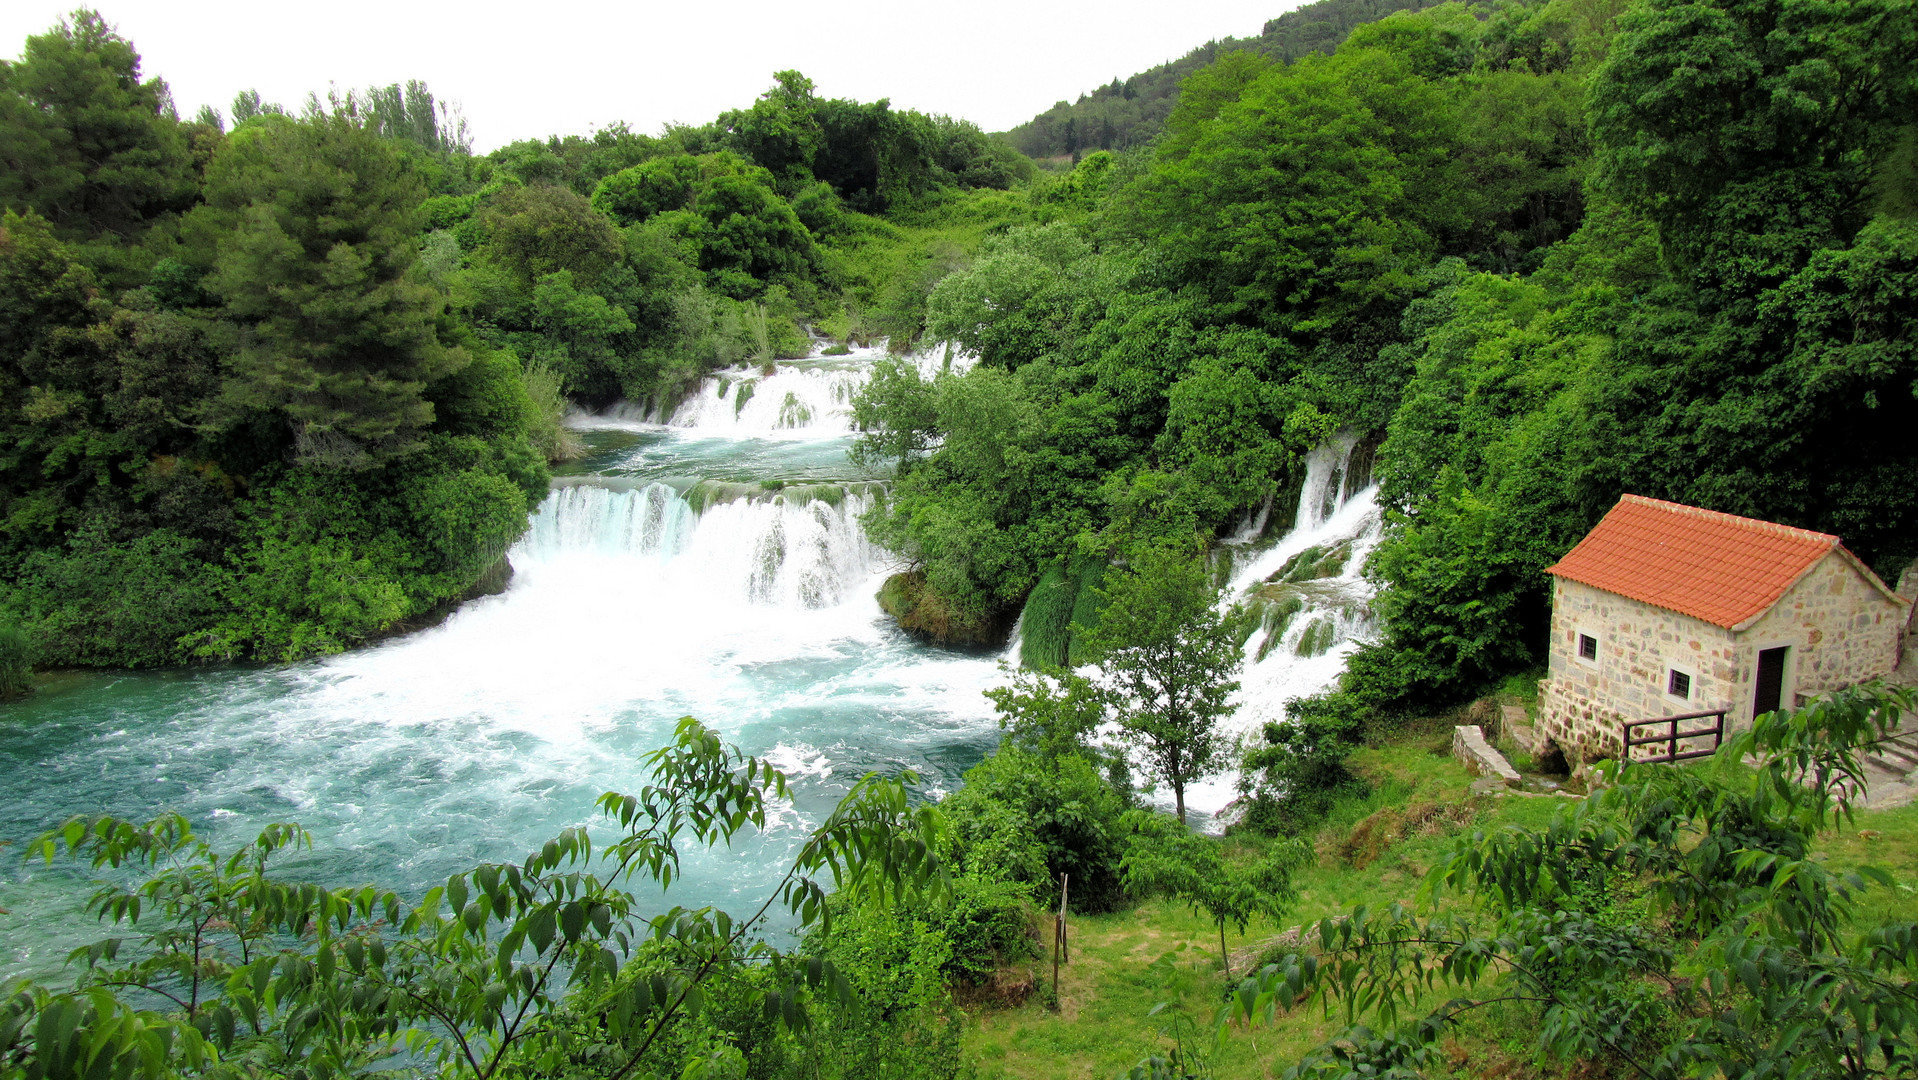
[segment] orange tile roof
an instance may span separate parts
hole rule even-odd
[[[1882,590],[1888,591],[1833,535],[1627,494],[1581,542],[1545,572],[1733,629],[1765,612],[1817,561],[1836,550]]]

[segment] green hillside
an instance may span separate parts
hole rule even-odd
[[[1022,154],[1041,159],[1101,149],[1123,149],[1148,143],[1160,132],[1178,97],[1179,86],[1186,76],[1212,63],[1218,56],[1241,49],[1288,63],[1310,53],[1331,53],[1353,28],[1400,10],[1419,10],[1432,6],[1437,0],[1319,0],[1267,21],[1258,36],[1247,38],[1228,37],[1201,45],[1180,58],[1125,79],[1116,78],[1071,102],[1061,101],[1029,121],[1003,134]]]

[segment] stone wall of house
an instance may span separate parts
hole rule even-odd
[[[1908,611],[1905,621],[1905,626],[1899,649],[1900,667],[1918,648],[1918,560],[1904,569],[1899,579],[1896,590],[1899,596],[1908,601]]]
[[[1727,708],[1729,727],[1748,725],[1752,717],[1758,651],[1783,645],[1790,647],[1781,698],[1788,706],[1796,696],[1830,690],[1887,673],[1897,664],[1900,631],[1909,609],[1887,596],[1837,553],[1825,557],[1752,625],[1739,632],[1568,580],[1556,579],[1548,674],[1541,684],[1538,731],[1576,761],[1619,755],[1622,722]],[[1683,700],[1666,692],[1673,668],[1691,675],[1691,695]],[[1576,655],[1580,633],[1599,638],[1598,660],[1586,661]]]
[[[1784,701],[1788,706],[1796,695],[1814,695],[1889,673],[1898,663],[1899,636],[1909,608],[1887,596],[1848,560],[1835,553],[1824,558],[1804,576],[1774,606],[1741,633],[1741,676],[1747,685],[1754,685],[1757,651],[1789,644]],[[1749,723],[1751,702],[1745,699],[1740,719]]]
[[[1725,628],[1566,579],[1556,579],[1547,678],[1541,682],[1538,733],[1554,741],[1569,758],[1582,761],[1619,755],[1622,722],[1723,708],[1732,705],[1738,688],[1738,637]],[[1669,671],[1675,667],[1691,676],[1691,696],[1681,700],[1666,693]],[[1585,633],[1598,639],[1598,658],[1591,662],[1578,657],[1578,637]]]

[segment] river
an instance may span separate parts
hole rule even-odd
[[[849,465],[851,397],[877,352],[717,374],[669,417],[624,408],[576,420],[589,454],[566,468],[509,557],[516,572],[504,593],[471,601],[438,626],[340,656],[281,668],[231,666],[154,672],[58,673],[0,713],[0,842],[0,966],[0,973],[56,977],[65,951],[104,932],[80,915],[88,873],[69,864],[21,863],[22,842],[73,814],[180,812],[224,851],[271,822],[296,821],[313,831],[315,849],[286,861],[285,870],[332,885],[378,884],[412,894],[480,861],[517,860],[565,826],[599,824],[592,801],[605,790],[635,791],[646,782],[641,756],[666,742],[678,717],[693,715],[790,773],[797,798],[770,830],[725,850],[692,853],[669,902],[747,908],[777,876],[800,835],[867,770],[915,769],[932,795],[951,789],[996,744],[1000,730],[981,692],[1000,678],[1001,655],[936,649],[905,636],[882,614],[873,596],[891,567],[858,526],[880,483]],[[1357,543],[1351,563],[1312,587],[1305,613],[1252,637],[1239,732],[1281,715],[1281,697],[1323,686],[1368,625],[1358,564],[1377,529],[1369,485],[1343,478],[1351,440],[1315,452],[1291,526],[1252,522],[1234,549],[1233,598],[1245,599],[1305,547]],[[1317,619],[1315,603],[1336,632],[1295,656],[1298,640]],[[1228,776],[1190,797],[1203,811],[1232,797]]]

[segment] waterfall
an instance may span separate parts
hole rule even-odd
[[[597,427],[661,427],[720,437],[832,437],[853,433],[852,399],[870,377],[872,366],[888,354],[885,341],[838,356],[815,355],[798,361],[779,361],[770,365],[737,365],[708,374],[683,398],[669,408],[626,402],[618,403],[595,415],[580,414],[569,418],[569,425],[588,430]],[[945,343],[934,343],[900,358],[928,380],[943,372],[961,374],[976,364],[976,358]]]
[[[1259,623],[1245,643],[1245,664],[1233,726],[1238,733],[1257,733],[1266,722],[1283,719],[1285,700],[1314,693],[1335,683],[1348,656],[1376,627],[1370,604],[1375,590],[1363,576],[1364,563],[1379,539],[1382,522],[1371,477],[1371,448],[1347,433],[1309,452],[1293,526],[1262,550],[1243,551],[1233,571],[1225,602],[1241,607]]]
[[[913,767],[934,791],[951,790],[1002,734],[983,691],[1001,680],[997,657],[933,648],[897,629],[875,600],[889,568],[858,524],[885,489],[848,462],[848,400],[879,354],[868,352],[714,375],[668,428],[634,405],[571,418],[588,452],[556,479],[509,557],[516,571],[506,590],[465,602],[441,623],[360,649],[284,668],[224,665],[183,672],[72,673],[59,689],[15,704],[23,737],[8,744],[21,766],[0,777],[0,835],[29,835],[77,813],[182,811],[220,847],[243,843],[268,822],[298,820],[320,837],[305,865],[322,880],[383,882],[414,894],[477,862],[518,858],[562,829],[594,821],[593,799],[606,790],[637,791],[651,780],[643,754],[670,742],[680,717],[695,716],[744,749],[792,769],[792,793],[765,836],[743,836],[729,849],[687,848],[685,874],[670,900],[699,907],[770,887],[790,856],[791,828],[822,819],[862,774]],[[0,944],[0,976],[49,969],[94,936],[64,887],[24,891],[19,878],[0,874],[14,916]],[[910,361],[930,375],[948,366],[941,349]]]
[[[1372,477],[1373,446],[1344,433],[1307,454],[1291,525],[1274,537],[1265,518],[1273,512],[1270,501],[1217,549],[1230,577],[1220,604],[1231,616],[1253,624],[1245,643],[1236,710],[1222,725],[1224,735],[1233,740],[1258,740],[1266,723],[1285,721],[1285,702],[1333,687],[1352,652],[1377,629],[1371,605],[1375,590],[1363,575],[1363,565],[1380,538],[1382,521]],[[1236,798],[1236,768],[1187,788],[1187,807],[1216,815]],[[1224,819],[1215,819],[1210,827],[1223,827]]]
[[[632,572],[657,575],[700,590],[716,600],[727,597],[766,607],[824,608],[838,605],[867,583],[874,573],[875,552],[857,521],[873,505],[875,484],[805,485],[789,490],[750,489],[747,485],[699,486],[684,494],[656,482],[634,490],[580,483],[555,489],[536,512],[528,532],[509,554],[517,570],[528,574],[581,557],[649,561]]]
[[[654,413],[652,420],[677,428],[695,428],[708,431],[763,435],[803,430],[821,433],[838,433],[852,431],[852,398],[867,377],[866,364],[826,364],[815,361],[804,364],[779,364],[769,373],[757,368],[730,368],[708,377],[666,418]]]

